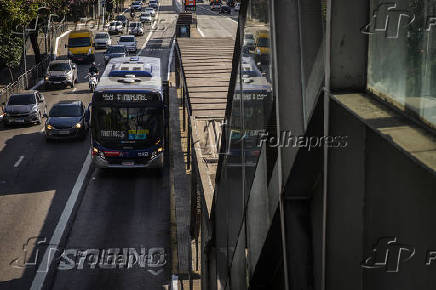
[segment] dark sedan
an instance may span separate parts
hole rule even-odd
[[[127,53],[125,46],[121,45],[115,45],[108,47],[108,48],[104,54],[105,63],[107,63],[111,60],[110,59],[118,57],[124,57],[128,54]]]
[[[223,5],[225,6],[221,6],[219,13],[222,14],[231,14],[231,8],[229,6]]]
[[[46,119],[45,128],[45,135],[47,140],[58,139],[79,138],[84,139],[86,138],[89,126],[89,111],[85,109],[85,107],[82,101],[72,100],[65,100],[67,101],[62,101],[54,105],[51,109],[48,116],[45,114]]]

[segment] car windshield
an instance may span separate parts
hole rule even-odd
[[[71,47],[87,47],[91,45],[91,42],[89,37],[78,37],[76,38],[69,38],[68,42],[68,46]]]
[[[108,38],[108,35],[105,33],[100,33],[96,34],[95,38],[98,39],[104,39]]]
[[[141,5],[141,2],[135,1],[136,2],[132,2],[132,5]]]
[[[139,26],[139,23],[131,23],[130,22],[129,27],[135,27]]]
[[[83,112],[82,107],[78,105],[55,105],[50,111],[49,116],[52,117],[78,117],[82,116]]]
[[[107,53],[123,53],[125,52],[124,47],[110,47],[107,49]]]
[[[148,144],[155,144],[162,134],[162,111],[160,108],[152,107],[96,107],[93,116],[95,124],[95,136],[102,142],[108,142],[117,143],[121,145],[126,143],[131,144]]]
[[[146,8],[145,10],[149,12],[154,12],[154,9],[152,8]]]
[[[254,35],[250,34],[245,34],[244,37],[245,39],[250,40],[254,40]]]
[[[65,63],[53,63],[55,64],[50,64],[49,69],[49,71],[67,71],[71,70],[71,66],[69,64]]]
[[[115,20],[122,21],[126,19],[127,18],[123,15],[119,15],[117,16],[116,16]]]
[[[269,38],[259,38],[257,44],[257,46],[262,47],[269,47]]]
[[[36,104],[36,100],[34,95],[32,94],[24,94],[22,95],[12,95],[9,100],[8,105],[25,105]]]
[[[134,37],[124,36],[122,38],[121,36],[119,41],[122,42],[134,42]]]
[[[148,12],[144,12],[140,15],[143,16],[150,16],[150,13]]]

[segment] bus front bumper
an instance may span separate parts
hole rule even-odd
[[[164,155],[162,151],[161,153],[156,156],[145,163],[136,163],[133,161],[128,161],[117,163],[109,162],[108,160],[104,159],[98,155],[92,157],[92,160],[94,164],[97,168],[163,168],[164,166]]]

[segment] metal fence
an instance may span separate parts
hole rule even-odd
[[[197,156],[200,152],[196,151],[194,144],[198,143],[194,136],[193,132],[196,128],[195,118],[192,115],[192,108],[189,97],[189,93],[185,76],[181,54],[176,38],[175,41],[175,69],[176,88],[180,92],[182,109],[182,134],[186,136],[186,168],[190,173],[191,177],[190,184],[191,207],[190,224],[190,231],[191,239],[195,241],[196,248],[195,259],[195,270],[198,271],[200,262],[199,257],[200,244],[199,244],[202,222],[203,205],[205,205],[204,198],[204,193],[200,175],[200,171],[198,165],[198,161],[202,156]],[[204,242],[202,238],[200,242]]]
[[[5,87],[1,89],[0,94],[0,104],[5,103],[12,94],[21,92],[21,91],[29,89],[35,86],[38,82],[44,75],[49,63],[53,58],[52,54],[44,56],[40,62],[32,67],[24,73],[17,78],[17,80],[9,84]],[[48,33],[51,37],[50,42],[53,42],[55,38],[56,38],[66,31],[67,27],[67,23],[62,23],[61,25],[52,28]],[[54,43],[50,43],[50,47],[53,47]]]

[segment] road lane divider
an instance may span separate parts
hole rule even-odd
[[[14,167],[17,168],[18,168],[21,163],[23,160],[24,159],[24,155],[21,155],[17,161],[15,162]]]
[[[80,193],[86,183],[85,181],[89,178],[89,176],[91,165],[91,155],[89,151],[87,156],[70,195],[68,199],[54,231],[49,243],[49,245],[55,245],[59,246],[62,237],[65,231],[67,225],[71,217]],[[30,290],[38,290],[42,289],[51,265],[54,259],[54,255],[52,251],[50,251],[50,247],[48,247],[45,252],[42,260],[38,267],[31,286]]]

